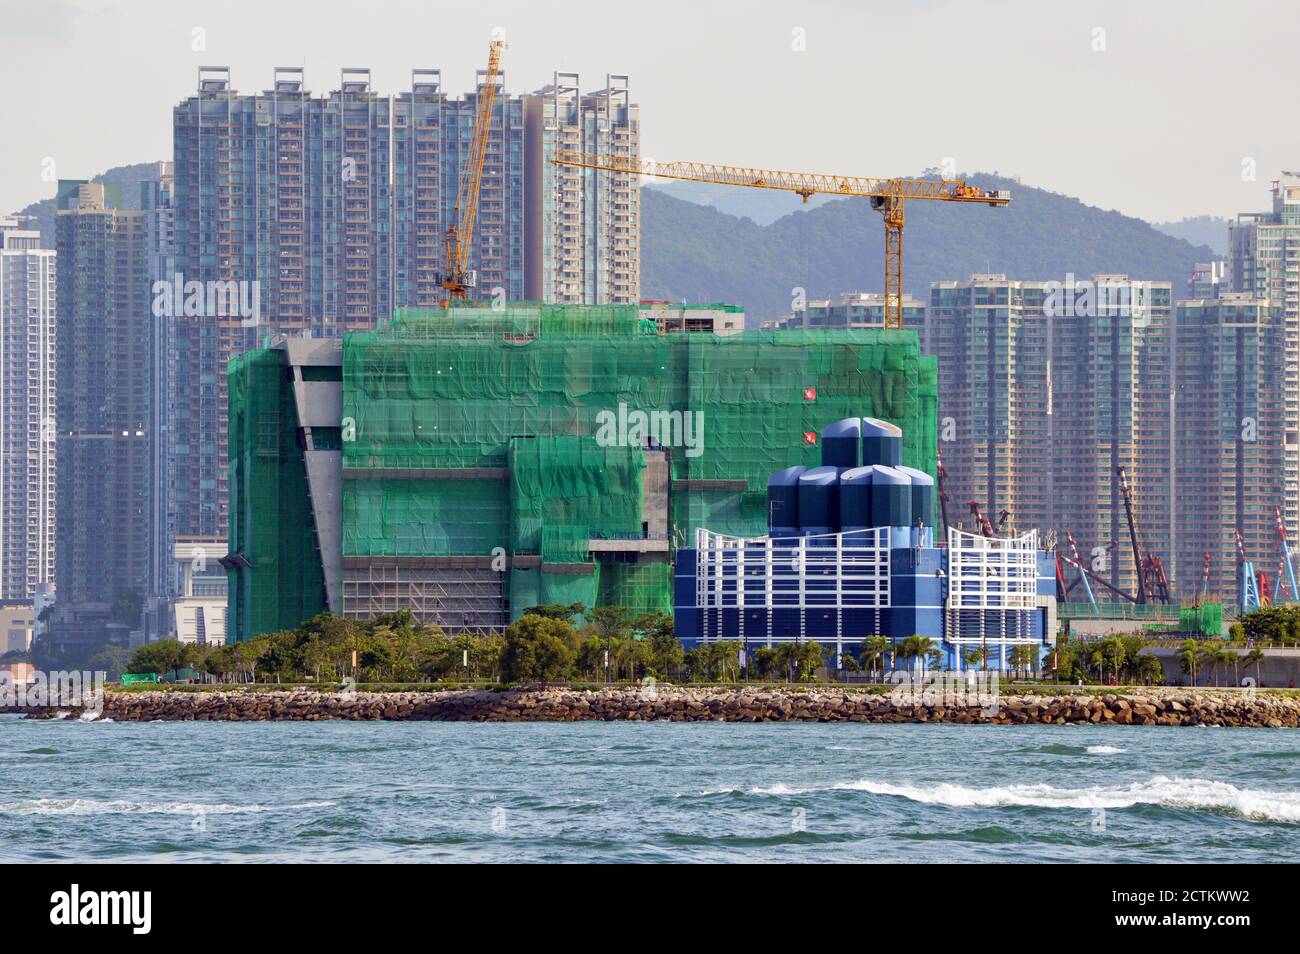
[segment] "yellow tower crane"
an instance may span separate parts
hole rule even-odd
[[[441,305],[445,308],[453,301],[464,300],[476,283],[476,274],[468,267],[494,105],[503,41],[495,38],[490,45],[488,65],[480,85],[477,114],[470,147],[470,156],[461,171],[452,223],[445,232],[443,271],[441,284],[446,293]]]
[[[603,156],[557,149],[553,161],[557,164],[624,173],[718,184],[789,191],[800,195],[806,203],[811,196],[818,193],[870,198],[873,208],[882,214],[885,226],[885,328],[902,328],[902,243],[905,202],[912,199],[984,204],[995,207],[1007,206],[1011,199],[1009,190],[984,190],[958,179],[918,179],[841,176],[740,167],[692,162],[657,163],[629,157]]]

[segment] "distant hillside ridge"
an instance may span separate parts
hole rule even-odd
[[[139,193],[141,181],[158,181],[158,162],[151,162],[115,167],[93,177],[90,181],[105,183],[110,206],[128,210],[136,210],[140,208]],[[55,248],[55,198],[53,194],[48,198],[31,204],[15,214],[35,219],[34,226],[41,231],[43,248]],[[50,183],[51,194],[55,191],[56,183]],[[66,178],[84,178],[74,175]]]
[[[723,301],[744,305],[751,323],[789,313],[794,289],[799,287],[811,299],[838,297],[842,292],[883,290],[883,223],[866,199],[842,198],[784,216],[765,226],[708,206],[675,198],[661,188],[642,188],[642,297],[690,301]],[[1086,205],[1077,199],[990,175],[975,174],[966,178],[980,187],[1010,189],[1014,200],[1005,209],[918,200],[908,204],[904,243],[904,289],[928,302],[930,282],[968,279],[971,274],[993,272],[1024,280],[1065,280],[1066,274],[1123,273],[1136,280],[1172,281],[1174,297],[1184,296],[1193,265],[1214,258],[1213,249],[1164,234],[1143,220]]]

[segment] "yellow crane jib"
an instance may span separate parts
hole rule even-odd
[[[469,289],[476,285],[476,276],[469,266],[472,242],[490,130],[504,41],[496,38],[490,45],[489,60],[480,85],[478,105],[469,156],[461,171],[453,220],[445,233],[443,271],[440,283],[446,293],[441,305],[448,307],[452,301],[467,299]]]
[[[1010,190],[987,190],[958,179],[869,178],[762,169],[693,162],[657,162],[635,158],[556,150],[552,161],[556,164],[615,172],[717,184],[788,191],[800,195],[806,203],[813,194],[822,194],[867,197],[882,215],[886,229],[885,248],[885,328],[902,328],[902,237],[905,202],[911,199],[983,204],[993,207],[1006,206],[1011,200]]]

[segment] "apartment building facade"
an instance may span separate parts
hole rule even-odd
[[[122,596],[144,599],[150,585],[151,539],[151,380],[151,303],[145,213],[108,208],[102,185],[61,179],[58,189],[56,224],[58,260],[57,291],[57,486],[56,579],[59,604],[111,604]]]
[[[443,90],[440,70],[414,70],[410,89],[392,98],[394,252],[394,300],[399,307],[437,307],[446,295],[441,285],[445,232],[455,219],[457,193],[461,170],[468,159],[486,71],[479,70],[473,92],[454,99]],[[523,99],[504,94],[504,74],[498,74],[470,260],[476,279],[475,297],[520,301],[524,296],[525,111]]]
[[[969,281],[933,283],[923,334],[927,352],[939,358],[939,443],[948,475],[949,521],[972,527],[967,503],[974,501],[994,524],[1019,529],[1038,528],[1072,534],[1088,566],[1117,590],[1135,594],[1138,582],[1117,471],[1122,466],[1134,491],[1141,550],[1168,555],[1172,528],[1169,452],[1172,418],[1168,338],[1172,299],[1171,283],[1134,281],[1123,275],[1068,276],[1062,281],[1019,281],[994,274],[972,276]]]
[[[1279,442],[1284,478],[1281,503],[1285,525],[1291,540],[1300,537],[1300,176],[1285,174],[1273,184],[1271,209],[1265,212],[1243,213],[1230,225],[1228,276],[1231,291],[1267,300],[1282,311],[1274,345],[1282,352],[1281,381],[1284,426],[1272,437]]]
[[[437,307],[443,298],[444,233],[455,217],[459,178],[468,156],[484,78],[481,70],[473,93],[455,99],[443,91],[440,70],[415,70],[409,90],[391,97],[372,90],[368,70],[344,69],[338,89],[323,96],[308,92],[301,69],[277,69],[270,89],[257,95],[236,92],[227,67],[200,68],[198,91],[174,109],[176,274],[182,282],[237,288],[241,308],[189,309],[174,321],[175,383],[172,447],[175,535],[211,537],[227,533],[226,367],[230,359],[272,335],[321,338],[372,328],[399,307]],[[475,298],[505,301],[541,296],[552,302],[633,303],[639,299],[639,194],[635,178],[600,172],[558,177],[550,156],[558,141],[636,158],[639,151],[639,111],[628,100],[626,77],[609,77],[606,90],[593,94],[507,94],[500,76],[469,262],[476,275]]]
[[[1177,431],[1172,446],[1175,531],[1170,554],[1182,597],[1190,598],[1204,589],[1210,599],[1236,600],[1238,559],[1235,535],[1240,531],[1245,554],[1274,581],[1279,552],[1275,508],[1283,504],[1285,485],[1283,432],[1286,428],[1284,378],[1284,321],[1281,307],[1252,294],[1223,292],[1217,298],[1181,300],[1175,304],[1170,346],[1174,359]],[[1208,579],[1204,580],[1205,556],[1209,556]]]
[[[627,75],[607,74],[603,90],[582,94],[579,74],[556,72],[552,84],[524,98],[527,148],[526,172],[528,201],[525,294],[527,298],[557,304],[635,304],[639,298],[640,262],[639,255],[639,176],[556,164],[550,160],[559,151],[638,161],[640,156],[639,108],[631,102]]]
[[[40,233],[16,218],[0,218],[0,600],[25,601],[29,609],[37,593],[55,583],[56,481],[55,415],[56,411],[56,251],[40,247]]]
[[[800,309],[775,322],[773,328],[884,328],[885,298],[882,292],[851,292],[842,294],[838,299],[810,300]],[[901,305],[903,327],[919,331],[924,348],[927,304],[905,292]]]

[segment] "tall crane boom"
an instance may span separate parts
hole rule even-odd
[[[1134,562],[1137,587],[1135,603],[1143,604],[1147,602],[1146,574],[1140,553],[1131,488],[1128,483],[1124,467],[1121,465],[1117,467],[1117,475],[1126,513],[1128,529]]]
[[[1011,199],[1009,190],[985,190],[957,179],[876,178],[795,172],[684,161],[661,163],[629,157],[599,155],[558,149],[552,160],[556,164],[608,171],[726,185],[781,190],[801,195],[805,203],[814,194],[867,197],[883,217],[885,229],[885,328],[902,328],[902,240],[905,202],[912,199],[983,204],[994,207],[1006,206]]]
[[[463,300],[475,283],[475,277],[469,269],[469,261],[494,104],[503,40],[494,39],[490,45],[488,64],[480,89],[477,111],[468,160],[461,170],[453,219],[444,236],[444,272],[441,283],[446,293],[442,306],[447,307],[453,300]]]

